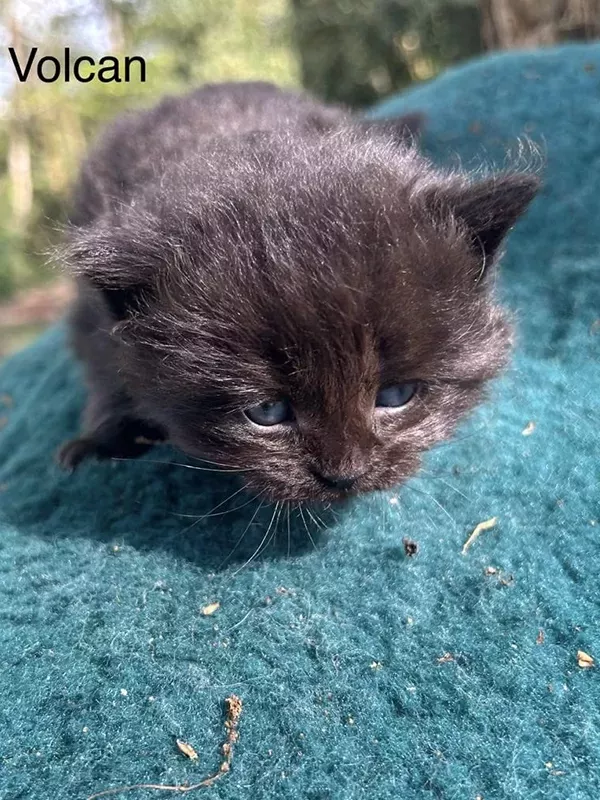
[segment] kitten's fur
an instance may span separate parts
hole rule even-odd
[[[493,296],[494,265],[504,236],[535,195],[539,181],[531,174],[502,174],[478,182],[437,170],[386,128],[356,121],[345,112],[265,84],[226,84],[205,87],[183,98],[169,98],[150,111],[124,116],[108,130],[83,167],[66,258],[79,278],[79,295],[72,318],[75,347],[85,365],[90,394],[81,438],[64,446],[60,461],[71,468],[85,457],[133,456],[147,450],[150,440],[167,439],[189,454],[237,468],[248,487],[276,500],[334,499],[345,494],[321,481],[317,475],[361,475],[353,489],[360,492],[390,487],[416,472],[423,450],[450,435],[459,419],[479,400],[483,387],[505,364],[511,340],[511,328]],[[297,422],[272,428],[255,426],[242,413],[246,407],[279,397],[290,398]],[[389,411],[373,410],[378,387],[410,380],[421,381],[419,393],[405,408]]]

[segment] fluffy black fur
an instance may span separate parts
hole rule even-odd
[[[479,400],[484,385],[505,365],[511,341],[511,326],[493,298],[493,275],[502,239],[537,192],[538,178],[525,173],[501,174],[474,182],[463,175],[439,172],[388,127],[354,120],[344,111],[265,84],[226,84],[205,87],[185,97],[165,100],[154,109],[120,118],[106,133],[83,167],[66,258],[78,278],[79,296],[71,318],[75,347],[85,365],[90,393],[81,438],[64,446],[59,459],[71,468],[87,456],[133,456],[145,451],[154,440],[167,439],[189,454],[239,469],[246,486],[276,500],[334,499],[346,494],[318,476],[359,476],[351,490],[361,492],[390,487],[416,472],[423,450],[450,435],[459,419]],[[277,397],[291,400],[295,422],[261,428],[248,420],[243,409]],[[379,387],[411,380],[419,381],[419,393],[405,408],[387,411],[373,408]]]

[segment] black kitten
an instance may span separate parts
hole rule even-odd
[[[83,167],[66,259],[79,278],[79,295],[72,318],[75,347],[85,365],[90,393],[81,438],[65,445],[59,460],[72,468],[85,457],[136,456],[164,438],[189,454],[239,469],[246,485],[272,499],[327,499],[390,487],[416,472],[423,450],[450,435],[459,419],[479,400],[484,386],[506,363],[511,340],[511,328],[493,296],[494,266],[504,236],[535,195],[539,180],[530,174],[502,174],[472,183],[465,176],[438,171],[386,126],[361,123],[344,112],[265,84],[210,85],[182,98],[168,98],[152,110],[126,116],[111,127]]]

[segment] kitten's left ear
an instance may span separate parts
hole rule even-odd
[[[470,185],[458,187],[445,192],[444,201],[449,203],[451,212],[464,226],[474,248],[479,254],[484,255],[487,266],[492,264],[506,235],[534,198],[540,186],[540,178],[530,173],[507,173],[488,178]]]

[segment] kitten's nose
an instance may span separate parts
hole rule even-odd
[[[315,473],[316,475],[326,486],[340,490],[350,490],[364,473],[348,475],[327,474]]]

